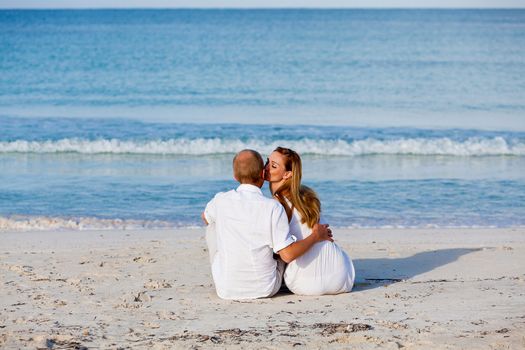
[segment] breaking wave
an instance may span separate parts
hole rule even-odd
[[[291,148],[302,154],[345,156],[354,156],[382,154],[391,155],[427,155],[472,156],[503,155],[525,156],[525,142],[518,140],[508,140],[500,136],[491,138],[481,138],[475,137],[460,141],[453,140],[449,138],[405,138],[389,140],[368,139],[347,141],[342,139],[330,140],[323,140],[308,138],[296,140],[271,140],[267,141],[254,139],[247,140],[214,138],[178,139],[139,141],[130,140],[108,139],[88,140],[76,138],[66,138],[54,141],[33,141],[21,140],[0,142],[0,153],[68,153],[91,154],[141,154],[164,155],[206,155],[235,153],[242,149],[251,148],[266,154],[271,152],[276,146],[283,146]]]

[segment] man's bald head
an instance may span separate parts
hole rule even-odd
[[[256,151],[248,149],[245,149],[236,154],[233,160],[233,170],[235,179],[242,184],[251,184],[259,186],[262,180],[262,174],[264,167],[264,163],[262,158],[260,154]]]

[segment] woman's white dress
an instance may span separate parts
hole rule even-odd
[[[303,295],[312,295],[337,294],[351,291],[355,278],[355,272],[353,264],[349,257],[336,243],[328,241],[323,241],[317,243],[313,246],[303,255],[288,264],[284,274],[284,280],[287,286],[293,293]],[[290,223],[290,232],[299,240],[303,239],[311,234],[311,230],[306,224],[302,224],[300,213],[294,208],[292,219]]]

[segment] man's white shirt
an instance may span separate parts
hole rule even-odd
[[[209,224],[215,224],[217,240],[217,250],[212,265],[212,274],[218,296],[225,299],[241,299],[267,297],[271,294],[277,282],[277,264],[272,255],[294,242],[289,230],[289,224],[285,210],[279,202],[263,195],[261,189],[253,185],[242,184],[235,190],[219,193],[207,204],[204,214]]]

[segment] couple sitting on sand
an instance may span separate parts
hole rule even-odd
[[[212,274],[218,296],[224,299],[246,299],[271,297],[280,290],[283,280],[291,292],[302,295],[336,294],[351,291],[355,274],[352,262],[348,256],[333,240],[329,225],[322,223],[320,201],[313,190],[301,184],[302,168],[300,156],[291,149],[279,147],[273,151],[264,166],[261,154],[252,150],[243,150],[234,157],[233,164],[234,177],[241,184],[234,190],[219,193],[208,203],[202,216],[207,225],[206,238],[210,255]],[[274,199],[266,198],[261,191],[265,179],[269,184]]]

